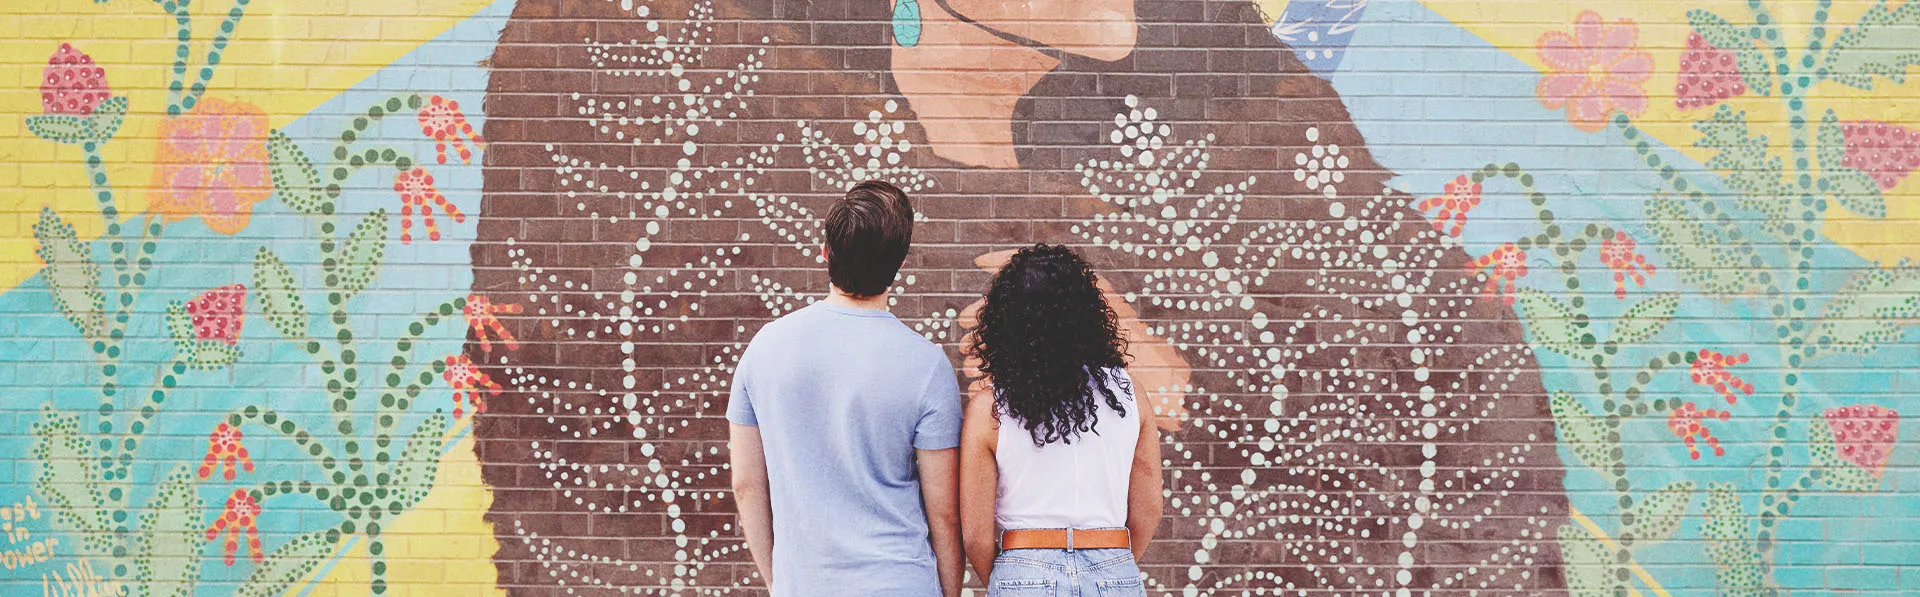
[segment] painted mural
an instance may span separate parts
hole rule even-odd
[[[1920,583],[1920,488],[1908,409],[1919,307],[1919,123],[1909,69],[1920,62],[1920,1],[1574,1],[1190,0],[929,1],[532,0],[329,3],[33,0],[15,8],[0,66],[23,73],[0,96],[0,256],[1,450],[17,456],[0,483],[0,593],[11,595],[762,594],[731,513],[723,413],[734,360],[760,325],[813,301],[824,287],[818,214],[853,181],[887,178],[916,196],[916,246],[892,294],[895,315],[949,351],[964,382],[980,382],[959,350],[987,278],[1015,247],[1038,241],[1071,244],[1093,261],[1132,341],[1132,375],[1164,420],[1167,521],[1142,566],[1151,595],[1912,595]]]

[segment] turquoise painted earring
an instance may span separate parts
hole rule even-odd
[[[917,45],[921,32],[921,13],[917,0],[895,0],[892,22],[893,40],[902,47],[913,47]]]

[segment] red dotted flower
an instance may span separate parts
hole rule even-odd
[[[1739,71],[1734,52],[1709,44],[1699,32],[1690,32],[1687,41],[1687,46],[1680,59],[1680,70],[1675,89],[1675,101],[1677,107],[1684,110],[1711,106],[1727,99],[1745,94],[1747,90],[1743,77]]]
[[[238,428],[223,422],[218,424],[209,437],[208,448],[198,472],[200,479],[209,479],[217,463],[222,470],[224,479],[231,481],[236,477],[236,464],[250,473],[254,470],[254,466],[242,441],[243,435]]]
[[[1667,423],[1671,432],[1682,440],[1692,459],[1697,460],[1702,456],[1696,444],[1696,439],[1705,441],[1716,457],[1724,456],[1725,450],[1721,447],[1718,439],[1712,436],[1705,423],[1707,419],[1725,421],[1730,418],[1730,412],[1713,409],[1698,409],[1694,403],[1688,402],[1671,412]]]
[[[1489,296],[1498,296],[1508,305],[1512,305],[1516,288],[1516,280],[1527,275],[1526,252],[1513,243],[1505,243],[1490,253],[1479,257],[1469,265],[1469,270],[1482,271],[1488,276],[1483,291]]]
[[[485,412],[485,403],[481,398],[480,390],[485,389],[489,395],[498,395],[502,390],[501,386],[494,382],[484,373],[465,355],[448,356],[445,361],[446,369],[443,374],[443,378],[454,390],[453,397],[455,404],[454,415],[457,420],[464,415],[463,402],[472,402],[476,414]]]
[[[1920,132],[1884,121],[1846,121],[1841,125],[1844,141],[1842,165],[1860,170],[1869,175],[1883,191],[1891,189],[1920,166]]]
[[[1749,356],[1745,353],[1730,356],[1710,350],[1701,349],[1691,366],[1691,378],[1694,383],[1710,388],[1723,397],[1728,404],[1735,404],[1737,400],[1736,390],[1740,394],[1751,395],[1755,389],[1753,385],[1727,371],[1727,367],[1748,362]]]
[[[1616,297],[1624,297],[1626,293],[1626,280],[1630,277],[1636,286],[1644,287],[1647,277],[1654,273],[1656,269],[1652,264],[1647,263],[1645,256],[1636,251],[1637,243],[1623,232],[1617,230],[1613,237],[1602,241],[1600,251],[1601,261],[1612,271]]]
[[[496,317],[497,314],[520,314],[523,310],[523,306],[518,304],[494,304],[485,296],[474,294],[469,296],[466,304],[463,308],[463,314],[470,328],[480,343],[483,352],[491,352],[491,340],[497,339],[504,342],[509,349],[518,349],[519,343]]]
[[[225,538],[223,549],[225,564],[230,566],[235,563],[240,533],[244,532],[248,541],[248,552],[251,560],[256,563],[261,563],[264,558],[257,530],[257,518],[261,512],[260,506],[246,489],[234,491],[226,503],[223,514],[205,532],[205,539],[211,541],[224,534]]]
[[[1898,434],[1899,415],[1896,411],[1882,407],[1870,405],[1853,405],[1825,410],[1823,414],[1832,430],[1839,458],[1855,465],[1877,477],[1882,476]]]
[[[435,94],[417,113],[422,133],[436,140],[436,156],[439,163],[446,163],[449,143],[455,148],[462,162],[470,161],[473,149],[484,148],[484,142],[460,109],[458,102]],[[470,139],[474,147],[470,149],[466,144]]]
[[[400,193],[403,204],[401,208],[401,239],[403,243],[410,243],[412,239],[411,230],[413,223],[412,215],[415,208],[419,208],[429,240],[439,240],[440,232],[432,214],[436,205],[457,223],[464,222],[464,214],[443,195],[434,185],[434,179],[431,174],[420,168],[415,168],[398,174],[393,188]]]
[[[210,290],[185,303],[185,309],[189,315],[193,329],[193,335],[196,340],[210,340],[223,342],[229,345],[236,345],[244,320],[244,308],[247,290],[243,284],[232,284]]]
[[[43,75],[40,89],[45,114],[91,115],[95,108],[111,96],[105,76],[104,69],[97,65],[90,56],[63,42],[49,60]]]
[[[1433,218],[1433,227],[1455,237],[1459,237],[1466,222],[1468,212],[1480,204],[1482,197],[1482,185],[1471,181],[1467,176],[1461,175],[1454,180],[1443,185],[1444,192],[1442,196],[1430,197],[1418,204],[1417,209],[1423,212],[1437,207],[1438,211]]]

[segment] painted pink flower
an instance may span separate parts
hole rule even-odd
[[[465,355],[454,355],[446,358],[443,378],[454,390],[453,397],[455,404],[454,415],[457,420],[464,415],[463,402],[470,402],[473,406],[476,414],[485,413],[485,403],[481,397],[481,390],[486,390],[489,395],[499,395],[503,388],[483,372]]]
[[[1456,237],[1460,237],[1467,218],[1467,213],[1480,204],[1482,197],[1482,184],[1473,182],[1465,175],[1460,175],[1454,180],[1443,184],[1443,196],[1429,197],[1418,204],[1417,209],[1422,211],[1439,208],[1432,221],[1435,229]]]
[[[220,422],[209,436],[208,447],[198,474],[201,479],[209,479],[217,466],[222,470],[224,479],[231,481],[236,477],[236,463],[249,472],[254,471],[254,465],[242,441],[244,437],[239,429],[224,422]]]
[[[269,130],[265,113],[255,105],[206,97],[191,111],[179,117],[162,120],[159,133],[159,146],[149,194],[151,210],[172,222],[199,215],[213,232],[232,235],[245,228],[254,205],[273,194],[266,143]]]
[[[1653,63],[1651,54],[1637,47],[1638,29],[1633,21],[1624,18],[1608,25],[1595,11],[1585,10],[1577,16],[1572,32],[1553,31],[1543,34],[1537,41],[1537,53],[1547,70],[1535,88],[1543,106],[1554,110],[1565,109],[1567,120],[1578,130],[1593,132],[1601,130],[1610,114],[1618,111],[1637,116],[1647,110],[1648,102],[1643,86],[1651,74]]]
[[[1716,457],[1725,455],[1724,449],[1706,426],[1706,420],[1727,421],[1730,417],[1730,412],[1713,409],[1698,409],[1695,403],[1688,402],[1671,412],[1667,423],[1671,432],[1683,441],[1684,446],[1688,449],[1691,459],[1698,460],[1701,456],[1701,452],[1696,445],[1696,439],[1704,441]]]
[[[1484,272],[1487,276],[1483,291],[1488,297],[1499,296],[1508,306],[1512,305],[1515,299],[1516,281],[1527,274],[1526,252],[1513,243],[1506,243],[1487,254],[1479,257],[1469,265],[1469,270]]]
[[[475,336],[479,340],[483,352],[490,352],[492,340],[497,339],[503,341],[509,349],[518,349],[519,343],[496,317],[497,314],[520,314],[524,306],[517,304],[494,304],[485,296],[474,294],[469,296],[466,304],[463,308],[463,315]]]
[[[1680,58],[1680,70],[1675,88],[1676,106],[1684,110],[1711,106],[1727,99],[1745,94],[1747,90],[1744,79],[1740,73],[1734,51],[1713,46],[1699,32],[1690,32],[1687,41],[1687,47]]]
[[[1872,177],[1881,190],[1890,190],[1920,166],[1920,132],[1887,122],[1870,121],[1852,121],[1841,123],[1844,142],[1842,165],[1860,170]]]
[[[1872,405],[1853,405],[1825,410],[1823,414],[1833,433],[1839,459],[1853,464],[1870,473],[1877,478],[1882,476],[1898,434],[1899,414],[1894,410]]]
[[[264,555],[258,535],[257,521],[262,509],[250,492],[244,489],[234,491],[226,503],[222,515],[205,532],[205,540],[212,541],[224,534],[225,540],[223,545],[224,563],[230,567],[235,564],[240,534],[244,533],[248,541],[248,552],[251,560],[256,564],[264,561]]]
[[[1600,251],[1600,260],[1612,271],[1616,297],[1624,297],[1626,293],[1626,280],[1631,278],[1636,286],[1644,287],[1647,277],[1655,273],[1656,267],[1646,262],[1645,256],[1637,252],[1635,241],[1621,231],[1616,231],[1613,237],[1602,241]]]
[[[443,165],[447,160],[447,149],[450,144],[455,148],[462,162],[470,162],[473,149],[484,148],[484,141],[475,130],[459,107],[458,102],[435,94],[418,112],[418,118],[422,133],[436,140],[436,159]],[[468,140],[474,145],[472,149],[467,146]]]
[[[90,115],[96,107],[109,98],[111,94],[103,68],[97,65],[89,55],[76,49],[70,43],[62,43],[48,61],[48,65],[44,71],[40,88],[44,112],[48,114]]]
[[[1726,400],[1727,404],[1736,404],[1738,394],[1752,395],[1754,386],[1729,372],[1727,367],[1747,363],[1750,358],[1745,352],[1730,356],[1712,350],[1702,349],[1698,353],[1691,366],[1691,378],[1693,383],[1712,389]]]
[[[187,302],[184,307],[190,318],[195,339],[218,341],[231,345],[236,344],[244,322],[244,308],[247,290],[243,284],[232,284],[210,290]]]
[[[434,176],[419,167],[398,174],[393,188],[400,193],[403,204],[401,208],[401,242],[410,244],[412,238],[413,212],[416,207],[420,210],[423,222],[430,240],[439,240],[440,232],[433,217],[433,210],[436,205],[457,223],[464,222],[464,214],[434,186]]]

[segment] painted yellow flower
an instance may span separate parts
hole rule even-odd
[[[232,235],[247,227],[253,205],[273,195],[273,188],[269,172],[266,142],[269,130],[265,113],[259,107],[245,102],[206,98],[190,112],[162,123],[149,204],[151,209],[171,222],[198,216],[215,232]]]

